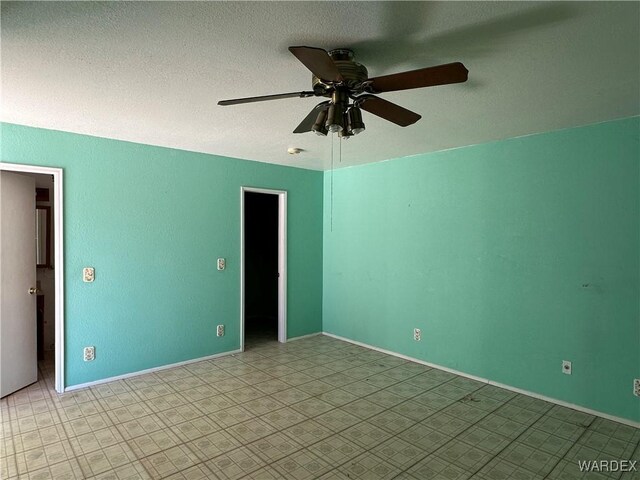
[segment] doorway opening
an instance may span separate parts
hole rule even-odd
[[[40,363],[40,372],[53,380],[53,386],[58,393],[62,393],[64,389],[64,291],[63,236],[63,169],[55,168],[14,164],[0,162],[0,170],[33,177],[35,189],[33,193],[36,199],[34,217],[36,224],[36,260],[33,268],[36,272],[36,284],[32,292],[36,294],[36,347],[33,361]]]
[[[246,344],[254,345],[264,342],[273,341],[286,342],[286,192],[281,191],[242,187],[241,193],[241,349],[244,350]]]

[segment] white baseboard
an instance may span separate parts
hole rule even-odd
[[[240,349],[236,350],[220,353],[198,358],[161,366],[111,377],[90,382],[65,387],[64,391],[67,392],[81,389],[102,384],[146,374],[181,366],[203,361],[222,357],[232,355],[238,353],[242,353]]]
[[[324,335],[353,344],[410,361],[441,370],[467,378],[491,385],[521,394],[562,406],[617,422],[637,428],[640,428],[640,422],[635,421],[615,416],[549,397],[540,394],[497,382],[487,379],[428,362],[384,349],[336,335],[327,332],[323,332]]]
[[[308,334],[300,336],[289,338],[288,337],[287,342],[289,342],[299,340],[316,336],[324,334],[321,332],[315,332],[317,333]]]

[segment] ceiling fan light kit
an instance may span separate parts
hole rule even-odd
[[[362,119],[361,109],[355,105],[349,109],[347,118],[348,122],[348,131],[355,135],[360,133],[365,130],[365,125]]]
[[[314,131],[317,135],[322,136],[327,136],[328,131],[325,125],[327,117],[327,112],[328,108],[321,110],[318,114],[315,122],[312,127],[312,131]]]
[[[410,126],[422,117],[418,114],[374,95],[387,92],[464,82],[468,79],[468,71],[462,63],[458,62],[377,77],[369,78],[366,67],[355,61],[353,51],[345,48],[335,49],[328,52],[320,48],[301,46],[291,46],[288,50],[312,72],[312,91],[305,91],[219,101],[218,105],[224,106],[295,97],[304,98],[313,96],[330,98],[317,105],[292,133],[314,132],[325,137],[329,132],[338,133],[340,137],[346,139],[365,130],[361,109],[373,114],[402,127]]]

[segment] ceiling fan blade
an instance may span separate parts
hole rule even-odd
[[[314,124],[317,118],[319,113],[323,110],[327,109],[331,101],[325,101],[317,105],[305,118],[292,133],[305,133],[311,131]]]
[[[371,95],[364,95],[357,98],[357,105],[362,109],[398,125],[404,127],[408,126],[418,121],[422,116],[398,105],[378,97]]]
[[[260,96],[235,99],[219,101],[217,105],[224,106],[235,105],[240,104],[258,102],[262,101],[273,100],[298,97],[299,98],[311,97],[316,94],[312,91],[305,91],[301,92],[296,92],[279,94]]]
[[[289,51],[301,61],[314,75],[323,80],[334,82],[341,82],[343,78],[334,62],[326,51],[320,48],[301,46],[290,46]]]
[[[394,74],[368,79],[369,87],[366,89],[372,93],[378,93],[433,86],[465,82],[468,77],[468,71],[464,65],[458,62],[447,64]]]

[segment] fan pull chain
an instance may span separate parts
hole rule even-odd
[[[334,136],[332,133],[331,138],[331,163],[330,196],[331,196],[330,201],[330,231],[333,232],[333,181],[334,159]]]

